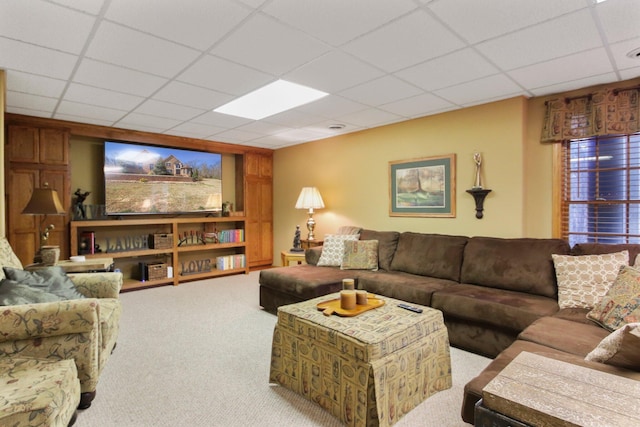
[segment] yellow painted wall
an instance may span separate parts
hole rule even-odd
[[[6,209],[4,205],[7,202],[5,194],[4,158],[5,136],[5,130],[4,115],[6,108],[6,74],[4,70],[0,69],[0,148],[1,146],[0,152],[0,200],[2,200],[2,208],[0,208],[0,236],[6,236]]]
[[[528,100],[522,97],[464,109],[276,150],[274,157],[274,249],[276,265],[281,250],[291,248],[296,224],[300,225],[306,238],[306,212],[293,208],[302,186],[318,186],[327,207],[315,213],[317,239],[334,232],[342,225],[356,225],[371,229],[467,235],[482,235],[506,237],[518,237],[524,235],[524,152],[523,135]],[[457,154],[456,218],[389,217],[389,162],[394,161],[450,154]],[[477,151],[482,153],[484,186],[493,190],[485,201],[484,219],[476,219],[474,198],[464,191],[473,185],[475,167],[472,154]]]

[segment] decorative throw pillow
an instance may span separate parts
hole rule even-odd
[[[628,250],[609,254],[576,256],[552,254],[558,286],[558,301],[560,308],[593,308],[596,303],[602,299],[614,282],[621,266],[628,265]]]
[[[15,254],[8,241],[5,237],[0,237],[0,266],[5,266],[22,269],[23,267],[20,261]],[[0,268],[0,278],[5,278],[4,271]]]
[[[86,298],[82,294],[78,292],[74,284],[68,277],[62,268],[58,266],[54,266],[32,271],[28,271],[7,267],[3,268],[7,278],[18,282],[22,284],[27,285],[58,296],[64,299],[77,299]]]
[[[590,352],[585,358],[585,360],[603,363],[624,368],[636,370],[640,370],[640,323],[629,323],[616,330],[602,340],[595,349]]]
[[[620,270],[612,286],[607,293],[594,307],[586,316],[596,322],[605,328],[611,331],[615,330],[627,323],[635,323],[640,322],[640,270],[629,266],[623,266]]]
[[[357,240],[355,241],[344,241],[344,252],[341,265],[341,269],[345,270],[352,269],[357,269],[377,271],[378,269],[378,240]]]
[[[340,266],[342,262],[344,251],[344,242],[358,240],[360,235],[347,234],[342,235],[326,235],[324,241],[320,258],[317,265],[320,266]]]
[[[34,288],[28,285],[7,279],[2,279],[0,282],[0,306],[6,306],[59,301],[65,299],[56,295],[44,291],[38,288]]]

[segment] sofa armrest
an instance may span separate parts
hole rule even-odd
[[[123,284],[123,276],[121,272],[98,272],[96,273],[69,273],[67,274],[74,284],[80,293],[89,298],[118,298],[121,289]]]
[[[315,246],[317,247],[310,248],[305,250],[305,262],[310,265],[317,265],[318,262],[320,258],[322,251],[322,246]]]
[[[54,337],[82,333],[91,333],[98,330],[100,324],[99,315],[99,303],[97,299],[89,298],[33,304],[26,304],[2,307],[0,311],[0,342],[16,341],[28,339]]]

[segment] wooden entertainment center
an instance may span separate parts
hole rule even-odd
[[[64,215],[48,216],[46,222],[56,225],[49,238],[49,244],[60,245],[62,260],[79,253],[79,235],[84,231],[94,231],[97,243],[105,246],[107,237],[112,240],[119,235],[147,235],[157,233],[174,234],[173,247],[163,249],[119,250],[84,255],[88,257],[114,257],[116,268],[122,268],[128,289],[178,283],[183,281],[236,273],[246,273],[251,269],[271,266],[273,262],[272,150],[189,138],[12,114],[5,114],[6,130],[5,162],[7,238],[23,264],[30,264],[40,243],[41,216],[21,214],[35,188],[40,188],[46,183],[57,191],[68,213]],[[71,140],[77,141],[84,138],[96,141],[118,140],[213,152],[231,157],[235,168],[231,192],[235,191],[234,210],[244,215],[233,217],[219,217],[187,215],[134,217],[130,219],[111,219],[72,221],[71,209],[74,190],[71,185]],[[187,230],[213,231],[229,228],[244,230],[244,242],[178,245],[177,236]],[[136,269],[131,265],[153,259],[166,260],[167,265],[173,267],[175,277],[151,282],[136,280]],[[217,257],[227,255],[244,255],[246,259],[245,267],[220,271],[215,269],[208,270],[196,261],[206,259],[215,262]],[[190,274],[182,274],[184,265]]]

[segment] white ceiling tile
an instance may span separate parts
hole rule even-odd
[[[342,52],[334,51],[323,56],[284,76],[284,79],[297,83],[309,86],[332,94],[383,75],[382,72]]]
[[[292,128],[298,128],[306,126],[317,122],[317,117],[309,114],[303,113],[294,109],[295,110],[290,110],[265,118],[264,121],[268,123],[276,124]]]
[[[257,8],[259,7],[267,1],[268,0],[239,0],[240,2],[253,8]]]
[[[321,1],[313,0],[275,0],[268,4],[263,11],[276,17],[280,20],[334,46],[339,46],[396,18],[416,8],[415,4],[409,0],[380,1],[362,0],[325,0]]]
[[[164,133],[167,129],[159,127],[148,126],[146,125],[128,122],[120,121],[115,124],[116,127],[121,128],[145,132],[158,133]]]
[[[243,95],[276,79],[269,75],[213,56],[207,55],[200,59],[189,68],[177,77],[178,80],[218,91],[222,93],[237,95]]]
[[[447,101],[432,94],[427,93],[380,106],[379,108],[383,110],[388,111],[397,115],[407,117],[416,117],[443,111],[454,107],[454,105]]]
[[[486,99],[495,99],[499,97],[511,97],[523,93],[522,89],[512,81],[503,75],[495,75],[440,90],[433,92],[437,95],[455,104],[464,105],[474,103]]]
[[[60,120],[70,121],[74,122],[85,123],[103,126],[109,126],[113,125],[113,121],[98,119],[67,114],[56,113],[53,118]]]
[[[367,128],[373,126],[379,126],[397,121],[402,119],[402,117],[395,114],[377,109],[369,109],[343,116],[343,118],[346,122]]]
[[[182,122],[178,120],[137,113],[130,113],[118,121],[117,125],[137,126],[141,126],[165,130],[172,128]]]
[[[497,73],[499,70],[471,48],[456,51],[452,53],[397,72],[396,75],[426,90],[434,90],[458,84]]]
[[[585,78],[538,88],[530,90],[534,96],[543,96],[569,91],[591,86],[603,84],[618,80],[614,72],[602,75]],[[638,76],[640,76],[639,72]]]
[[[24,93],[10,91],[6,91],[6,102],[7,106],[27,109],[46,112],[53,112],[57,102],[57,98],[52,98]]]
[[[191,119],[206,112],[206,110],[193,108],[156,100],[148,100],[134,110],[137,113],[147,114],[164,118],[171,118],[183,121]]]
[[[64,80],[54,79],[16,71],[10,71],[6,73],[7,84],[13,91],[26,93],[48,97],[57,97],[61,96],[66,84]]]
[[[70,7],[74,9],[81,10],[92,14],[97,15],[100,11],[105,0],[51,0],[52,2]]]
[[[636,57],[632,58],[626,55],[631,51],[635,49],[640,48],[640,38],[635,38],[627,41],[617,43],[610,45],[610,50],[612,53],[616,66],[620,69],[631,68],[640,65],[640,58]]]
[[[112,0],[105,16],[109,19],[147,33],[202,50],[208,49],[218,40],[241,21],[249,15],[249,9],[231,1],[225,0],[191,0],[187,3],[173,0]]]
[[[232,140],[236,142],[243,142],[252,140],[260,137],[260,134],[237,129],[230,129],[232,130],[227,130],[219,133],[214,136],[217,138],[222,138],[226,140]]]
[[[350,133],[363,128],[350,123],[346,123],[342,121],[338,122],[334,120],[325,120],[327,121],[320,122],[313,125],[307,126],[304,128],[310,131],[319,133],[323,134],[327,137]],[[329,127],[337,124],[345,125],[343,129],[333,129]]]
[[[293,129],[289,127],[261,121],[255,121],[239,127],[237,129],[249,132],[256,133],[264,135],[273,135]]]
[[[9,70],[16,70],[48,77],[63,79],[67,79],[70,75],[78,59],[77,56],[19,42],[0,37],[0,67]]]
[[[377,106],[421,94],[422,90],[392,76],[387,75],[378,79],[359,85],[341,92],[340,95],[370,106]]]
[[[40,111],[24,108],[7,106],[6,112],[9,113],[18,114],[36,117],[51,118],[52,116],[51,112]]]
[[[165,86],[153,96],[154,99],[207,110],[211,110],[233,99],[230,95],[180,82],[174,81]]]
[[[268,17],[261,15],[254,15],[241,27],[233,32],[211,51],[215,55],[261,70],[278,75],[289,71],[315,58],[328,50],[329,46],[316,40],[301,32],[287,27]]]
[[[160,76],[171,77],[175,75],[196,59],[200,55],[198,51],[184,47],[174,43],[105,21],[103,21],[99,27],[86,53],[87,57]]]
[[[637,0],[616,0],[597,4],[596,9],[606,35],[608,41],[612,43],[640,36],[640,5]],[[624,10],[626,12],[620,15],[620,10]]]
[[[234,116],[227,115],[211,111],[201,115],[193,119],[192,122],[207,125],[219,127],[226,129],[233,128],[252,122],[252,120]]]
[[[449,0],[445,1],[434,1],[428,7],[450,27],[463,36],[465,40],[471,43],[475,43],[485,40],[551,19],[587,6],[585,0],[542,0],[528,1],[496,0],[471,1],[467,0]]]
[[[603,44],[590,13],[587,9],[535,26],[527,28],[517,32],[477,45],[477,49],[503,70],[510,70],[520,67],[599,47]]]
[[[224,128],[213,126],[209,126],[191,122],[186,122],[181,124],[174,127],[171,131],[176,133],[183,132],[193,135],[197,135],[198,138],[204,138],[221,132],[227,130]]]
[[[559,82],[567,82],[597,75],[613,72],[613,69],[604,48],[600,48],[546,62],[533,65],[511,71],[509,75],[520,84],[525,87],[534,88],[542,87]]]
[[[134,108],[145,100],[144,98],[137,96],[126,94],[74,83],[72,83],[68,88],[64,96],[64,100],[99,106],[119,110],[123,110],[127,111]]]
[[[103,88],[125,93],[142,96],[149,96],[167,82],[167,79],[152,75],[146,74],[141,72],[103,63],[89,59],[83,59],[80,65],[74,76],[73,81],[84,84]]]
[[[312,103],[307,104],[298,108],[298,111],[310,114],[329,118],[351,113],[368,108],[364,105],[336,95],[329,95]]]
[[[420,10],[409,15],[392,22],[385,26],[373,32],[363,36],[345,45],[345,50],[360,58],[385,70],[391,72],[408,67],[464,47],[462,41],[439,22],[422,10]]]
[[[86,14],[46,2],[38,0],[22,0],[20,1],[6,1],[0,2],[0,36],[4,36],[12,39],[55,49],[65,52],[76,54],[80,53],[93,26],[96,18]]]
[[[640,77],[640,67],[636,67],[634,68],[630,68],[620,71],[620,76],[624,79],[630,79]],[[614,80],[610,80],[608,81],[612,81]]]
[[[74,102],[68,101],[62,101],[57,109],[56,113],[62,114],[73,115],[77,117],[83,117],[104,120],[113,122],[124,116],[126,113],[120,110],[96,106]]]
[[[317,139],[326,137],[326,134],[309,130],[305,128],[301,128],[299,129],[295,129],[288,131],[283,132],[273,136],[282,141],[299,142],[303,142]]]

